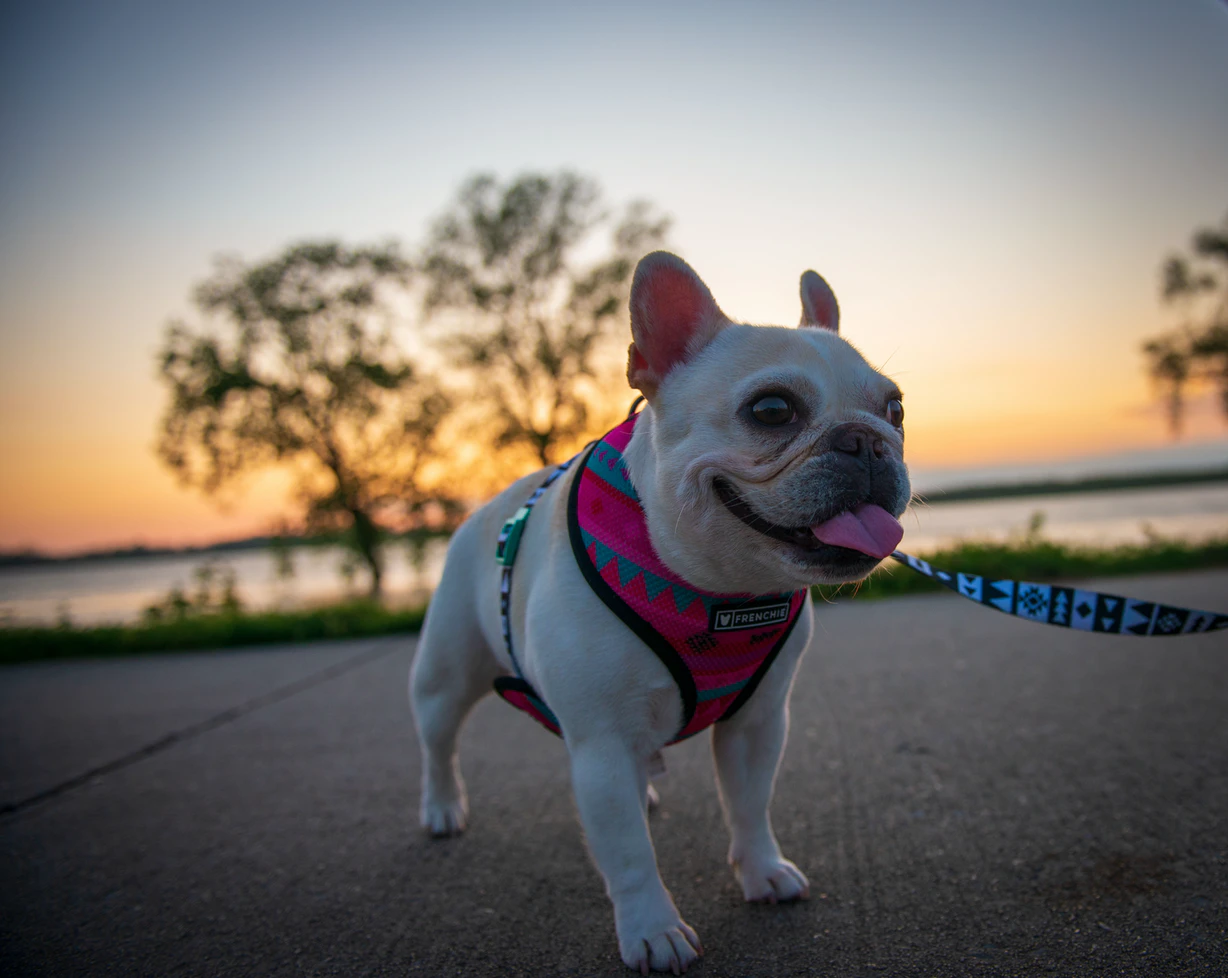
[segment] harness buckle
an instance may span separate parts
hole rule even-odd
[[[497,541],[496,552],[496,562],[501,565],[509,567],[513,565],[521,538],[531,510],[529,506],[522,506],[514,515],[503,524]]]

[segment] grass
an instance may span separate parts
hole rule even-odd
[[[1129,544],[1110,547],[1089,547],[1060,543],[1032,536],[1003,543],[968,541],[922,555],[931,565],[944,570],[977,574],[993,580],[1008,579],[1043,582],[1228,567],[1228,536],[1198,543],[1154,538],[1143,544]],[[859,600],[947,590],[940,584],[890,560],[869,579],[857,585],[816,588],[816,595],[826,599],[855,597]]]
[[[371,601],[355,601],[299,611],[246,612],[240,609],[210,606],[204,612],[167,600],[162,616],[148,616],[143,623],[119,626],[0,627],[0,664],[44,660],[182,651],[416,632],[422,624],[426,608],[390,609]],[[923,555],[936,567],[986,576],[1038,582],[1228,567],[1228,537],[1195,543],[1155,538],[1144,544],[1097,548],[1055,543],[1033,534],[1007,543],[967,542]],[[891,561],[862,584],[815,588],[820,598],[864,600],[944,590],[940,584]]]
[[[426,608],[390,609],[372,601],[354,601],[305,610],[281,612],[214,611],[128,625],[32,627],[18,626],[0,628],[0,664],[42,660],[183,651],[314,640],[363,637],[420,630]]]

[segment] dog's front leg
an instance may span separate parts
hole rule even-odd
[[[745,710],[728,721],[714,725],[712,745],[722,805],[731,836],[729,861],[741,885],[746,901],[773,903],[809,897],[809,885],[805,875],[790,861],[784,858],[773,832],[768,811],[777,770],[787,735],[788,723],[787,704],[781,703],[779,708],[757,712]]]
[[[660,877],[646,819],[647,765],[625,744],[611,737],[571,746],[572,777],[577,804],[590,851],[606,883],[608,894],[614,906],[617,933],[622,961],[646,975],[650,969],[680,974],[703,952],[697,934],[682,919]]]

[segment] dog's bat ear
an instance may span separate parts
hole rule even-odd
[[[808,270],[801,275],[800,286],[802,314],[799,326],[824,328],[838,334],[839,320],[839,307],[834,293],[826,281],[813,270]]]
[[[643,257],[635,269],[630,298],[631,329],[633,341],[629,349],[628,379],[631,386],[640,390],[652,402],[659,385],[673,368],[694,356],[728,323],[705,284],[688,264],[670,252],[658,251]]]

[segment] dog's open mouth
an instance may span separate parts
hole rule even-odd
[[[730,484],[717,478],[713,484],[718,496],[729,511],[753,529],[765,535],[807,550],[817,550],[826,546],[847,549],[879,559],[887,558],[895,549],[904,535],[899,521],[883,508],[873,503],[863,502],[826,520],[808,526],[788,527],[773,523],[754,511]]]

